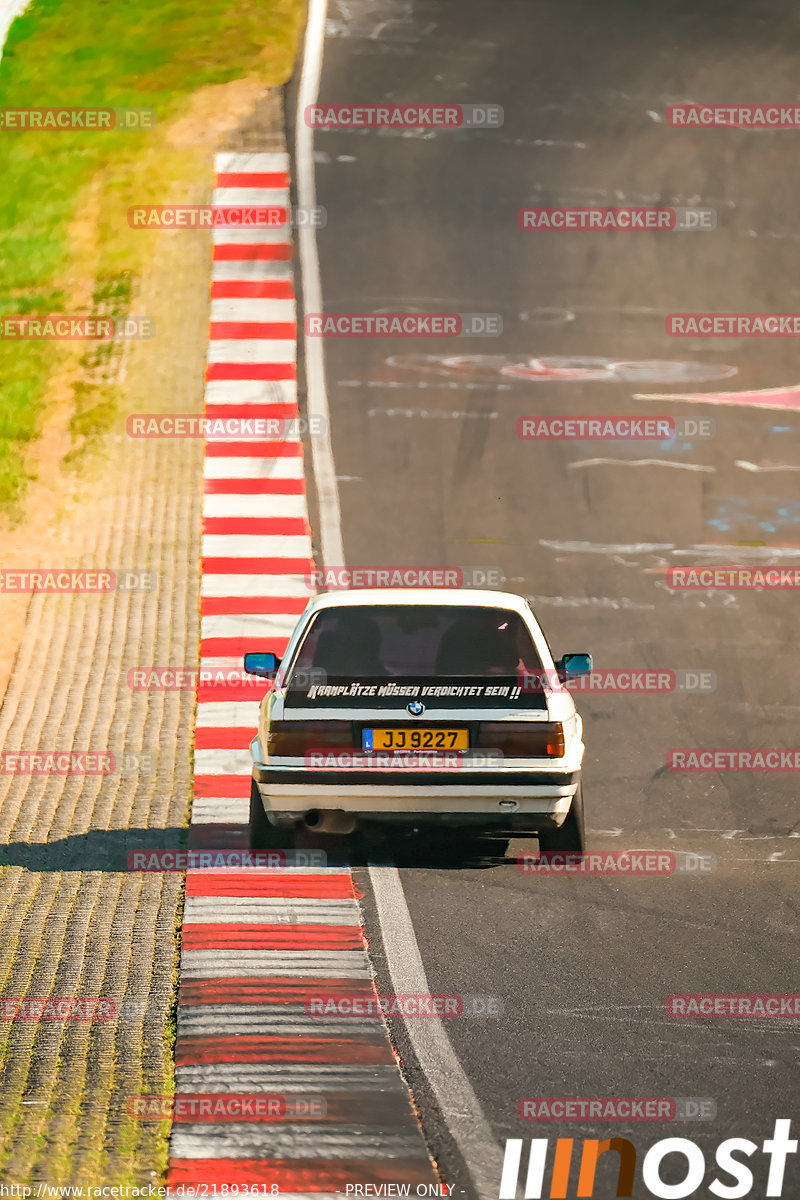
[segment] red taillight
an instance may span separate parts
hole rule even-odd
[[[477,742],[477,748],[500,751],[505,758],[514,757],[544,757],[561,758],[565,752],[564,726],[560,723],[530,722],[484,722],[480,725]]]
[[[351,722],[341,721],[299,721],[273,721],[268,725],[266,752],[268,756],[283,757],[292,757],[303,756],[310,751],[329,749],[353,749],[353,735]]]

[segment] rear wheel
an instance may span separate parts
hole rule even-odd
[[[290,827],[279,826],[273,825],[266,816],[262,799],[255,779],[251,779],[250,806],[250,840],[252,849],[292,849],[294,845],[294,829]]]
[[[581,852],[585,850],[585,835],[582,784],[574,796],[566,819],[560,828],[540,833],[538,841],[541,852]]]

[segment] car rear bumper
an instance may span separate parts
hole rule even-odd
[[[540,818],[558,826],[566,815],[580,781],[580,769],[515,770],[511,768],[464,771],[449,771],[413,772],[346,770],[330,771],[267,765],[254,760],[253,773],[267,815],[281,821],[301,819],[309,810],[339,810],[370,820],[412,820],[416,817],[458,821],[482,819],[500,823],[510,820],[524,824],[526,818]]]

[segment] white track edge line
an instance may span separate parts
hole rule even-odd
[[[437,1018],[420,1021],[403,1018],[404,1025],[421,1069],[435,1096],[445,1123],[462,1156],[478,1196],[491,1196],[496,1193],[502,1172],[503,1156],[468,1078],[453,1049],[441,1020]],[[429,986],[399,873],[395,867],[368,867],[386,958],[386,962],[395,994],[429,994]]]
[[[339,499],[330,433],[329,407],[325,375],[324,344],[322,338],[303,339],[309,416],[318,415],[323,418],[324,436],[311,439],[312,463],[319,509],[321,557],[325,566],[344,563]],[[315,104],[318,98],[322,66],[327,0],[310,0],[297,105],[295,139],[295,161],[298,205],[312,208],[316,203],[316,188],[313,155],[313,128],[304,121],[305,106]],[[322,293],[316,230],[310,226],[300,226],[298,238],[300,277],[304,314],[322,312]]]

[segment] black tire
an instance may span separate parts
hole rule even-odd
[[[541,852],[582,852],[586,850],[582,784],[573,798],[565,821],[559,829],[539,833],[539,847]]]
[[[250,808],[250,849],[294,849],[294,828],[273,825],[268,819],[264,810],[263,802],[255,780],[251,777]]]

